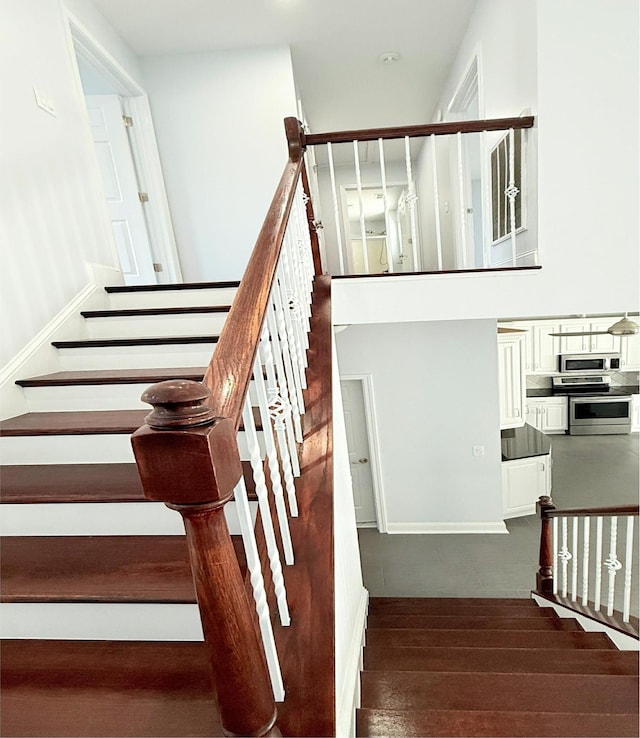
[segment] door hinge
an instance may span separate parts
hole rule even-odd
[[[145,203],[149,201],[149,197],[148,193],[144,192],[138,192],[138,196],[141,203]]]
[[[133,127],[133,120],[132,116],[122,115],[122,119],[125,127]]]
[[[160,263],[153,263],[153,266],[154,272],[162,272],[163,270],[163,265]]]

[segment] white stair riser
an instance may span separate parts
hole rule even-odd
[[[150,411],[151,407],[140,400],[140,396],[151,383],[144,383],[105,385],[78,385],[24,388],[28,406],[30,412],[52,412],[61,411],[146,409]],[[255,396],[255,389],[252,382],[250,389],[250,396],[254,402]],[[176,371],[176,378],[180,377],[179,371]]]
[[[7,437],[0,437],[0,458],[5,465],[53,464],[125,463],[134,463],[134,458],[129,434],[97,434],[95,435],[54,435]],[[245,437],[241,431],[238,435],[238,444],[241,460],[250,460]],[[260,446],[264,450],[263,433],[258,433]]]
[[[87,347],[58,349],[61,370],[79,370],[124,369],[199,366],[207,366],[215,349],[216,343],[209,344],[189,344],[146,346],[102,347]]]
[[[5,536],[93,536],[144,535],[185,535],[181,516],[160,502],[123,503],[66,503],[44,504],[6,504],[1,506],[0,535]],[[224,510],[230,535],[241,535],[235,502],[231,501],[225,506]],[[254,523],[257,511],[257,502],[249,502]]]
[[[210,306],[231,305],[236,292],[238,288],[222,288],[216,289],[168,290],[144,292],[118,293],[109,293],[108,300],[110,309],[129,309],[175,307]]]
[[[201,313],[195,314],[169,316],[165,315],[91,318],[86,319],[87,335],[93,338],[142,337],[165,336],[198,335],[219,335],[226,319],[227,313]]]
[[[202,641],[203,637],[198,607],[194,604],[102,603],[3,603],[0,607],[0,637],[24,639],[119,640],[171,641],[175,640]]]

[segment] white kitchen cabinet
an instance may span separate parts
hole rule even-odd
[[[567,398],[563,396],[554,396],[556,397],[536,398],[527,398],[525,417],[526,422],[542,432],[550,434],[557,433],[564,433],[568,427],[568,407]]]
[[[535,514],[538,497],[551,494],[551,454],[537,456],[502,462],[503,515],[505,519],[527,515]]]
[[[623,371],[640,371],[640,333],[635,335],[627,336],[620,339],[621,345],[621,367]]]
[[[560,338],[560,349],[559,353],[563,354],[584,353],[590,351],[590,340],[592,337],[588,335],[580,335],[578,336],[568,336]],[[560,326],[560,333],[585,333],[591,330],[588,322],[573,322],[567,323],[563,322]]]
[[[640,432],[640,395],[636,394],[632,395],[631,414],[631,432]]]
[[[557,323],[549,323],[545,321],[541,321],[532,324],[532,349],[533,359],[532,363],[533,367],[532,373],[546,375],[558,372],[558,355],[562,353],[560,340],[566,340],[550,334],[561,333],[561,325]]]
[[[621,343],[622,339],[618,336],[607,333],[599,335],[591,335],[590,338],[589,348],[590,352],[599,353],[621,353]],[[616,319],[608,318],[599,321],[590,323],[590,330],[596,332],[603,332],[608,330]]]
[[[525,349],[524,336],[521,332],[498,334],[499,389],[500,399],[500,428],[505,429],[519,427],[524,425],[525,392],[524,365],[524,353]]]

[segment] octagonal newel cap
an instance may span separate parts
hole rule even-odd
[[[187,428],[213,424],[217,417],[206,403],[207,398],[211,395],[210,389],[202,383],[189,380],[175,379],[159,382],[149,387],[141,396],[142,401],[153,406],[153,411],[145,417],[145,422],[152,428],[160,430]]]

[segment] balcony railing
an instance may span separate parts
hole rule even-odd
[[[315,173],[312,182],[318,230],[327,271],[333,275],[370,275],[538,267],[536,230],[537,204],[534,159],[534,117],[439,123],[430,125],[308,134],[304,137],[308,169]]]

